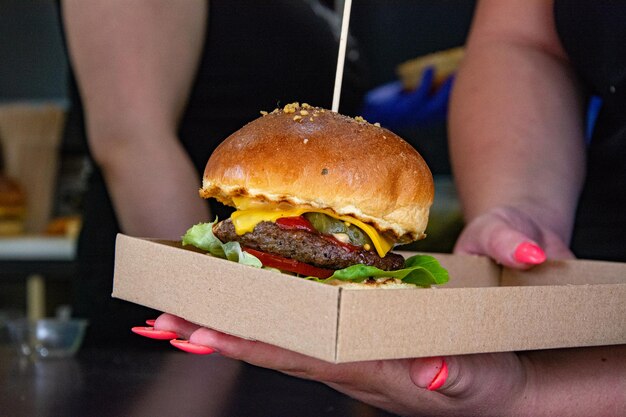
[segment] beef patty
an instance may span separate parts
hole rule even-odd
[[[404,267],[404,258],[400,255],[389,252],[383,259],[373,250],[369,251],[361,248],[353,250],[341,244],[318,233],[296,229],[284,229],[272,222],[265,221],[257,224],[253,231],[242,235],[236,233],[231,220],[225,220],[215,225],[213,230],[215,235],[223,242],[238,241],[242,246],[293,259],[322,268],[341,269],[357,264],[363,264],[376,267],[383,270],[396,270]]]

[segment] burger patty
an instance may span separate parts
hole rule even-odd
[[[396,270],[404,267],[404,258],[400,255],[390,252],[382,259],[376,252],[359,248],[352,250],[320,234],[298,229],[285,229],[272,222],[265,221],[257,224],[253,231],[242,235],[236,233],[231,220],[225,220],[215,225],[213,230],[215,235],[223,242],[232,241],[238,241],[243,246],[293,259],[322,268],[341,269],[357,264],[363,264],[376,267],[383,270]]]

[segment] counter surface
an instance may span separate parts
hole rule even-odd
[[[218,417],[293,416],[386,417],[390,415],[347,397],[319,383],[297,379],[276,372],[255,367],[217,355],[199,356],[166,349],[127,349],[119,347],[82,349],[74,358],[34,361],[19,358],[3,345],[0,349],[0,409],[8,416],[116,416],[214,416]]]

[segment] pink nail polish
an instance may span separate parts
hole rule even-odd
[[[439,371],[428,386],[427,388],[429,391],[433,391],[437,390],[443,386],[448,376],[448,367],[446,362],[443,358],[441,362],[441,367]]]
[[[186,340],[174,339],[169,342],[175,347],[186,352],[196,354],[205,355],[210,354],[215,352],[215,349],[211,348],[207,346],[190,343],[190,342]]]
[[[152,327],[141,326],[138,326],[131,328],[131,331],[139,335],[153,339],[160,340],[168,340],[175,339],[179,336],[175,332],[162,330],[156,330]]]
[[[154,325],[156,321],[156,319],[148,319],[150,320],[146,320],[146,324],[149,326],[154,326]]]
[[[543,250],[537,245],[531,242],[524,242],[517,247],[515,251],[514,256],[515,261],[528,264],[535,265],[543,263],[546,259],[546,256]]]

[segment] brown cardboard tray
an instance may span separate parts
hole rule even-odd
[[[444,286],[429,288],[363,289],[338,287],[306,280],[268,270],[259,269],[216,258],[182,247],[177,242],[150,240],[118,235],[117,240],[113,296],[125,300],[177,315],[195,323],[237,336],[262,341],[334,363],[367,360],[618,344],[626,343],[626,264],[584,260],[552,261],[524,272],[502,268],[484,257],[443,254],[434,254],[450,274],[450,282]]]

